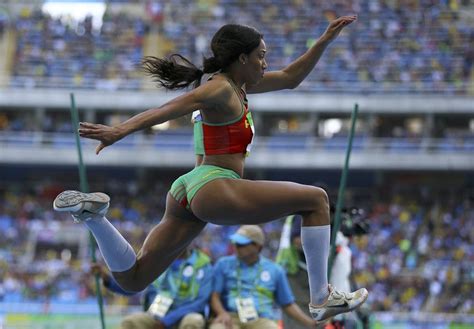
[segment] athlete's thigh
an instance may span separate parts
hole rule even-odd
[[[135,279],[145,282],[150,283],[156,279],[169,265],[192,241],[202,230],[206,224],[197,218],[178,204],[175,199],[168,194],[166,209],[165,213],[160,223],[155,226],[148,235],[142,247],[137,255],[137,264],[134,269],[134,273]]]
[[[327,196],[323,189],[312,186],[289,182],[265,181],[254,181],[242,179],[217,179],[203,186],[197,193],[192,201],[191,208],[194,214],[202,220],[219,224],[232,224],[261,223],[299,212],[313,211],[320,207],[327,206]]]

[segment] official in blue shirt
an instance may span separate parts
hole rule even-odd
[[[154,282],[144,291],[144,307],[147,312],[132,314],[126,317],[121,324],[121,329],[130,329],[134,328],[149,329],[175,328],[204,329],[205,325],[204,312],[212,291],[212,283],[213,271],[210,258],[202,252],[197,250],[191,251],[187,250],[173,262],[171,266]],[[123,290],[110,275],[102,275],[104,284],[109,290],[125,295],[132,295],[128,292]]]
[[[281,307],[283,311],[296,320],[309,328],[316,328],[316,323],[295,304],[293,295],[283,268],[260,254],[264,244],[264,234],[258,225],[243,225],[230,237],[236,248],[236,255],[224,257],[217,261],[214,268],[214,277],[213,292],[211,298],[211,308],[216,316],[209,329],[221,329],[228,328],[237,329],[242,328],[251,329],[256,328],[277,329],[275,306]]]

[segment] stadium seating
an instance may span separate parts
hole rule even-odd
[[[473,8],[467,3],[422,1],[412,1],[409,5],[400,5],[396,2],[368,1],[301,1],[243,2],[235,0],[223,0],[210,2],[175,0],[168,5],[162,6],[158,21],[149,16],[139,17],[122,13],[105,15],[102,29],[94,31],[89,18],[77,23],[52,18],[38,10],[24,10],[14,16],[10,28],[16,32],[16,49],[9,85],[15,87],[94,88],[111,90],[126,89],[136,90],[145,87],[144,78],[136,68],[146,49],[155,46],[146,44],[146,36],[152,33],[159,34],[164,43],[172,45],[165,55],[178,52],[200,64],[203,55],[209,55],[208,44],[214,32],[225,22],[236,22],[255,26],[264,34],[267,44],[269,69],[280,69],[303,53],[325,29],[329,21],[338,15],[359,13],[358,22],[342,33],[319,62],[318,67],[298,89],[300,91],[366,93],[430,93],[461,94],[472,93],[474,80],[472,40],[473,29],[465,12],[473,12]]]

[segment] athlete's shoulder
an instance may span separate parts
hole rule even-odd
[[[202,92],[213,97],[218,98],[228,98],[233,93],[233,89],[229,82],[224,79],[221,78],[217,79],[217,78],[206,82],[201,86],[197,89],[202,88]]]
[[[190,91],[190,96],[192,96],[194,100],[194,103],[199,104],[199,109],[203,110],[210,109],[220,108],[227,105],[232,95],[232,88],[226,83],[220,79],[218,80],[212,80],[207,82],[203,84],[197,88]]]

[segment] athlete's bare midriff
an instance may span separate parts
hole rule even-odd
[[[240,177],[243,177],[244,166],[245,160],[245,154],[233,154],[211,155],[205,155],[202,164],[205,165],[212,165],[217,166],[235,171]]]

